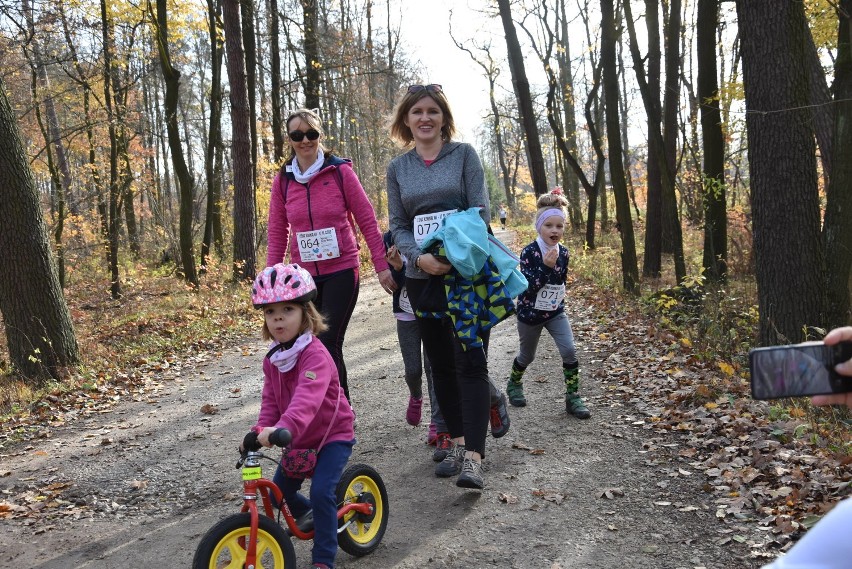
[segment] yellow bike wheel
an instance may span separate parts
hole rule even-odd
[[[220,521],[207,532],[199,544],[193,560],[193,569],[241,569],[245,568],[246,552],[245,544],[249,537],[251,520],[249,512],[230,516]],[[296,565],[295,551],[292,542],[281,526],[267,516],[259,515],[256,549],[256,569],[294,569]]]
[[[368,465],[355,464],[348,467],[342,475],[337,487],[338,508],[350,503],[370,502],[374,508],[373,514],[369,515],[353,512],[348,513],[339,522],[340,527],[344,528],[338,535],[338,543],[341,549],[354,556],[363,556],[375,550],[381,541],[387,528],[388,518],[388,497],[384,483],[377,471]]]

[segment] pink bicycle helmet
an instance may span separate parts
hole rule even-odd
[[[271,267],[266,267],[256,278],[252,286],[251,300],[255,308],[260,308],[265,305],[281,302],[306,302],[314,300],[317,295],[316,285],[311,275],[297,264],[288,264],[278,263]]]

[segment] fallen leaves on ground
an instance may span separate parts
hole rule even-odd
[[[570,292],[595,308],[598,317],[575,325],[575,333],[581,340],[586,357],[598,359],[593,380],[600,382],[607,397],[623,401],[637,412],[619,417],[623,424],[645,431],[644,449],[650,453],[649,464],[660,467],[667,477],[695,479],[702,489],[713,496],[716,517],[726,523],[753,523],[768,529],[777,546],[787,544],[850,493],[852,457],[831,447],[819,433],[812,432],[804,411],[794,408],[782,418],[772,420],[768,403],[751,399],[748,381],[735,362],[707,362],[695,356],[694,346],[637,311],[627,311],[622,303],[589,284],[575,281]],[[688,511],[695,506],[683,505],[680,511]]]

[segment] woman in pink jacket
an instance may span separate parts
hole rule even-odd
[[[345,395],[351,403],[343,352],[345,334],[359,294],[359,248],[355,232],[355,223],[363,234],[381,285],[388,293],[392,293],[396,286],[384,257],[385,251],[375,212],[349,160],[334,156],[323,147],[323,127],[319,116],[312,110],[300,109],[289,113],[286,123],[291,154],[274,179],[269,209],[267,267],[285,261],[289,252],[289,262],[297,263],[311,274],[316,282],[318,293],[315,304],[326,319],[328,330],[318,336],[334,359]]]

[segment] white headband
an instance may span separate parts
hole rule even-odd
[[[563,209],[557,208],[551,208],[542,212],[537,218],[535,226],[537,232],[539,232],[541,226],[547,218],[553,216],[557,216],[562,217],[563,221],[567,218]]]

